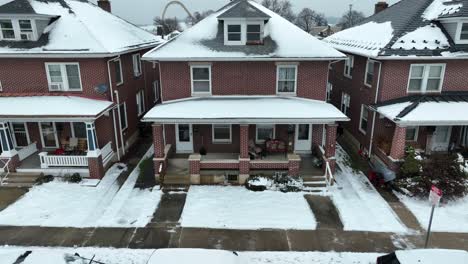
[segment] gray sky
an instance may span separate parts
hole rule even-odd
[[[112,12],[136,24],[151,24],[154,16],[161,16],[164,6],[171,0],[110,0],[112,4]],[[294,11],[297,12],[303,8],[308,7],[319,12],[325,13],[326,17],[333,16],[339,17],[349,8],[349,4],[353,4],[354,9],[361,11],[368,15],[373,14],[374,4],[380,0],[290,0],[293,5]],[[211,9],[216,10],[230,1],[228,0],[179,0],[186,5],[190,12],[201,11]],[[185,17],[186,15],[182,8],[176,5],[172,5],[168,9],[167,15],[172,17],[176,16],[181,17]],[[387,0],[388,4],[394,4],[400,0]],[[258,3],[262,0],[256,0]],[[95,2],[98,0],[91,0]]]

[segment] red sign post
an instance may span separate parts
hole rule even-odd
[[[431,188],[429,195],[429,200],[432,206],[429,223],[427,231],[426,239],[425,244],[425,248],[427,248],[429,241],[430,234],[434,211],[436,206],[438,206],[441,198],[442,196],[442,192],[440,189],[433,185]]]

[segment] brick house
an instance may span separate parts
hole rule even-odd
[[[348,61],[335,63],[330,70],[332,90],[331,101],[353,120],[344,124],[345,136],[373,160],[386,164],[396,171],[405,155],[405,147],[411,145],[420,152],[428,155],[433,152],[446,152],[454,149],[467,147],[467,134],[468,116],[463,112],[468,109],[467,96],[468,68],[467,64],[468,52],[468,1],[412,0],[403,0],[390,7],[383,1],[376,4],[376,13],[357,26],[337,33],[325,39],[327,43],[348,55]]]
[[[331,172],[334,168],[336,122],[349,120],[337,108],[326,102],[327,90],[328,66],[332,61],[345,59],[344,55],[301,30],[278,15],[253,1],[240,0],[231,2],[166,44],[156,48],[144,55],[143,59],[158,63],[161,78],[162,104],[156,106],[144,116],[143,121],[152,123],[155,149],[154,164],[156,177],[164,176],[164,182],[169,181],[178,175],[171,166],[179,161],[182,180],[194,184],[218,183],[228,181],[242,184],[249,175],[260,173],[287,172],[291,175],[298,175],[306,167],[311,167],[310,155],[314,152],[325,159],[324,169],[328,163]],[[323,176],[325,171],[317,169],[316,173]]]
[[[86,1],[64,0],[13,0],[1,2],[0,11],[0,142],[1,147],[0,168],[20,172],[46,173],[55,175],[78,172],[83,176],[101,179],[107,166],[114,160],[119,160],[138,137],[138,125],[140,117],[160,99],[158,84],[159,77],[155,72],[158,65],[140,61],[143,54],[161,43],[161,39],[111,14],[109,1],[98,1],[98,6]]]

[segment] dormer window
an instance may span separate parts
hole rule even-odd
[[[231,24],[233,25],[228,25],[227,28],[228,32],[227,33],[227,37],[229,42],[241,42],[241,34],[242,36],[241,24]]]
[[[264,21],[243,21],[225,21],[225,45],[236,45],[257,44],[261,44],[263,40],[263,29]]]
[[[464,23],[462,23],[460,35],[460,40],[464,41],[468,41],[468,22]]]
[[[19,20],[20,36],[21,40],[29,40],[33,39],[33,30],[31,20]]]
[[[13,24],[11,20],[0,20],[1,34],[2,32],[2,39],[6,39],[10,40],[11,39],[15,39],[15,32],[13,26]]]
[[[261,32],[262,32],[260,24],[247,24],[247,43],[260,43],[262,40]]]
[[[5,40],[21,41],[28,40],[35,40],[35,27],[34,20],[26,19],[0,19],[0,26],[1,32],[0,39]]]

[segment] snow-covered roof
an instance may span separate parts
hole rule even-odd
[[[444,93],[440,95],[433,95],[411,96],[406,98],[402,98],[387,102],[381,104],[373,107],[381,115],[397,123],[405,125],[427,125],[431,126],[436,125],[468,125],[468,115],[465,114],[468,110],[468,93]]]
[[[344,58],[344,55],[336,50],[307,33],[282,17],[254,1],[238,1],[232,2],[185,31],[180,36],[165,44],[160,46],[145,54],[144,58],[150,60],[168,61],[175,60],[230,60],[243,59],[241,60],[294,58],[299,59],[327,59]],[[241,4],[247,4],[255,9],[269,16],[264,28],[264,38],[263,45],[232,45],[228,46],[224,45],[224,37],[222,25],[217,17]]]
[[[156,46],[162,42],[161,38],[150,33],[116,16],[85,0],[15,0],[0,6],[0,10],[3,15],[13,14],[15,11],[23,13],[21,10],[31,10],[26,16],[32,13],[36,15],[46,15],[52,18],[42,34],[37,41],[0,41],[0,56],[15,55],[50,54],[90,54],[94,55],[98,54],[105,55],[117,54],[131,50]]]
[[[468,8],[468,0],[455,1],[451,0],[401,0],[401,1],[382,11],[366,19],[355,27],[338,32],[323,40],[341,51],[369,57],[392,58],[404,56],[417,57],[455,57],[456,52],[466,50],[466,46],[455,45],[440,23],[434,21],[444,16],[458,12],[465,4]]]
[[[94,119],[106,111],[113,103],[109,101],[70,96],[23,96],[21,97],[0,97],[0,119],[6,120],[36,118],[52,118],[69,120],[71,118]]]
[[[333,105],[322,101],[293,97],[265,96],[215,96],[211,97],[193,98],[182,100],[177,100],[171,101],[155,106],[144,116],[143,121],[151,122],[172,123],[184,122],[197,123],[241,123],[246,122],[269,123],[289,123],[294,120],[297,123],[305,122],[306,123],[331,123],[335,121],[348,121],[349,119]]]

